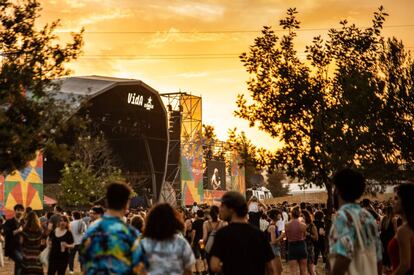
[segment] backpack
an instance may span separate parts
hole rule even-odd
[[[218,221],[216,227],[212,229],[212,230],[209,234],[207,238],[207,241],[204,248],[207,253],[210,253],[211,250],[213,245],[215,236],[218,228],[220,224]],[[211,228],[212,228],[211,223],[210,221],[209,223]]]

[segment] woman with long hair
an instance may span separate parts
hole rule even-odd
[[[383,258],[382,262],[384,269],[387,274],[390,274],[391,268],[391,264],[387,249],[389,242],[394,238],[397,228],[396,219],[394,219],[395,216],[393,212],[394,212],[393,208],[390,204],[384,208],[384,215],[382,218],[380,226],[380,237],[383,249]]]
[[[193,216],[191,212],[189,211],[185,211],[184,214],[184,236],[186,240],[190,243],[191,243],[192,229]]]
[[[74,239],[69,227],[69,220],[67,216],[61,215],[57,227],[50,233],[48,242],[50,246],[50,251],[48,271],[48,275],[53,275],[57,273],[59,275],[64,275],[68,266],[70,254],[68,249],[74,248]]]
[[[277,223],[280,219],[282,215],[280,211],[276,209],[273,209],[268,212],[268,215],[271,220],[267,230],[267,234],[269,234],[269,240],[275,257],[273,261],[277,275],[281,275],[283,270],[281,258],[281,243],[283,239],[285,236],[284,232],[280,231],[277,225]]]
[[[305,239],[306,235],[307,226],[303,222],[299,221],[300,214],[300,210],[299,206],[295,206],[291,212],[292,219],[287,223],[285,227],[286,235],[288,242],[288,261],[291,275],[296,275],[298,266],[301,275],[305,275],[307,266],[307,251]]]
[[[414,205],[413,201],[414,195],[414,184],[406,183],[407,184],[402,184],[395,188],[393,205],[395,213],[401,215],[403,223],[397,230],[395,237],[388,243],[388,251],[391,262],[394,275],[399,275],[414,274]]]
[[[314,244],[318,239],[318,234],[317,229],[313,221],[311,214],[306,210],[302,210],[302,212],[306,226],[306,237],[305,242],[306,240],[307,254],[307,265],[308,273],[311,275],[315,275],[315,268],[314,263],[315,259]]]
[[[42,246],[41,246],[43,230],[41,226],[40,222],[35,212],[32,211],[27,214],[25,218],[25,224],[23,228],[22,234],[20,236],[20,240],[22,247],[23,265],[22,274],[32,275],[43,274],[43,267],[40,261],[39,257],[42,250]]]
[[[153,274],[188,275],[192,275],[192,267],[195,262],[195,258],[190,245],[180,233],[184,231],[184,225],[176,210],[168,204],[164,203],[155,206],[149,213],[147,217],[143,238],[140,243],[141,248],[145,253],[149,264],[148,269],[148,273]]]
[[[210,258],[209,254],[213,245],[215,236],[217,231],[224,226],[225,226],[226,223],[220,220],[219,217],[219,208],[215,205],[210,208],[209,219],[204,222],[203,227],[203,236],[202,241],[205,247],[207,264],[210,260]]]
[[[324,218],[324,214],[322,211],[318,210],[319,211],[316,211],[314,216],[315,218],[314,223],[317,229],[318,233],[318,239],[314,244],[315,251],[314,260],[314,265],[316,266],[318,261],[319,255],[320,253],[322,256],[323,262],[325,265],[326,261],[325,244],[326,238],[325,225]]]

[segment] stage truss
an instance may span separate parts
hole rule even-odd
[[[183,189],[187,189],[182,185],[183,181],[188,182],[190,177],[194,180],[194,176],[190,176],[187,170],[189,168],[185,160],[191,159],[191,169],[197,173],[197,162],[197,158],[202,162],[202,145],[201,141],[202,129],[202,102],[201,97],[196,96],[186,93],[178,92],[180,93],[173,93],[161,94],[167,107],[169,122],[169,133],[170,137],[169,142],[168,160],[166,178],[162,188],[160,200],[174,204],[184,205],[184,199]],[[199,201],[203,199],[196,195],[198,194],[192,194],[197,197]],[[202,176],[199,181],[202,189]],[[195,146],[198,142],[200,144],[199,149]],[[197,185],[197,182],[193,182],[192,186]],[[200,167],[200,172],[202,175],[202,168]]]

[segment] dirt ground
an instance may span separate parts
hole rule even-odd
[[[0,267],[0,274],[3,275],[13,275],[14,267],[14,266],[13,262],[8,259],[5,259],[5,265],[4,267]],[[321,260],[316,269],[316,274],[319,275],[324,275],[323,265]],[[289,275],[290,273],[287,264],[283,260],[283,275]],[[75,266],[75,271],[79,271],[79,266]],[[73,274],[77,275],[81,275],[81,273],[80,272],[76,272]],[[69,274],[69,272],[65,273],[68,274]],[[45,269],[45,273],[46,275],[46,271]]]

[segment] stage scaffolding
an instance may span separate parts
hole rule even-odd
[[[167,108],[169,124],[169,144],[167,170],[165,181],[162,188],[160,200],[174,204],[183,205],[185,198],[185,194],[183,194],[183,181],[188,182],[189,168],[197,174],[197,160],[201,161],[200,162],[199,174],[202,171],[201,163],[202,161],[202,102],[201,97],[196,96],[186,93],[178,92],[180,93],[171,93],[161,94],[165,102]],[[187,192],[193,192],[192,197],[196,200],[202,200],[202,194],[196,194],[197,190],[190,190]],[[202,191],[202,175],[199,181]],[[191,186],[196,186],[199,182],[193,182]],[[188,166],[188,160],[190,160],[191,167]],[[199,143],[201,146],[194,146]]]

